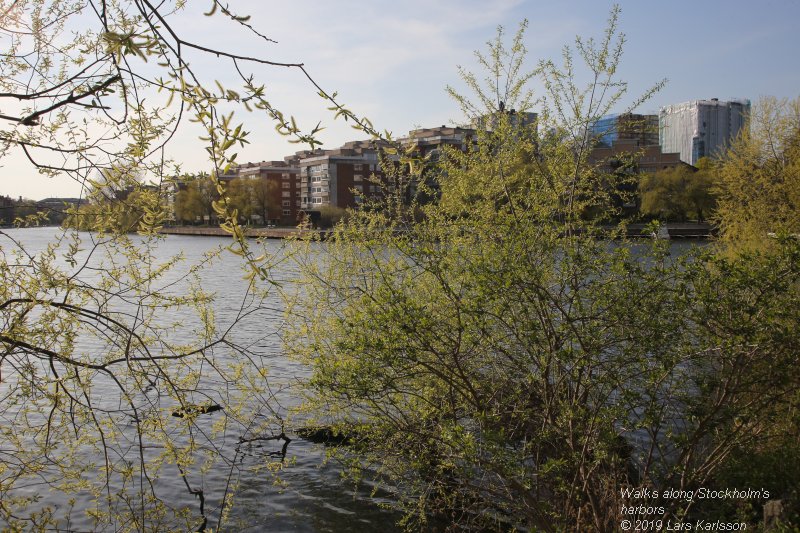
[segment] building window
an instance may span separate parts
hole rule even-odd
[[[354,171],[362,171],[363,167],[363,165],[361,164],[354,164]]]
[[[282,215],[285,216],[290,216],[291,214],[291,210],[287,209],[283,209],[285,210],[282,210]]]
[[[299,207],[301,207],[301,200],[297,200],[296,202],[296,206]]]
[[[363,177],[361,174],[354,174],[354,178],[353,176],[354,181],[358,182],[362,181]],[[359,167],[362,165],[358,165]]]
[[[282,188],[285,189],[289,189],[291,185],[289,182],[283,182],[282,184]]]
[[[291,195],[291,191],[286,190],[288,191],[282,191],[282,197],[287,198],[289,198]]]
[[[291,205],[291,201],[289,200],[283,200],[282,202],[282,206],[285,207],[290,207]]]

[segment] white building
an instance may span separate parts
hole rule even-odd
[[[693,165],[702,157],[717,156],[726,149],[744,125],[750,110],[750,100],[735,100],[725,103],[715,98],[710,100],[698,100],[662,107],[659,114],[659,142],[663,152],[678,152],[682,161]]]

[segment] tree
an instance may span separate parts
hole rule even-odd
[[[238,178],[230,181],[226,189],[226,193],[230,199],[231,207],[237,211],[239,219],[249,222],[251,216],[255,211],[256,207],[254,190],[256,185],[253,181],[245,178]]]
[[[702,222],[712,213],[716,204],[716,199],[713,193],[714,187],[714,168],[707,158],[703,158],[698,163],[698,171],[685,166],[680,166],[667,170],[662,170],[652,175],[643,175],[639,181],[640,210],[643,215],[654,217],[667,221],[685,221],[690,219]]]
[[[505,29],[499,25],[494,41],[489,41],[487,54],[476,50],[475,55],[479,63],[487,72],[486,86],[471,72],[458,66],[459,75],[479,101],[474,102],[460,94],[455,88],[448,86],[445,90],[458,104],[466,118],[472,121],[477,121],[491,115],[513,109],[523,112],[528,111],[533,104],[533,95],[527,84],[534,76],[534,72],[522,72],[527,51],[524,44],[524,34],[529,22],[525,19],[520,25],[508,49],[503,40]]]
[[[174,201],[174,207],[176,220],[186,223],[193,223],[202,219],[203,210],[201,197],[197,187],[190,184],[184,188],[177,191]]]
[[[572,50],[565,48],[563,68],[548,60],[539,64],[550,106],[540,115],[537,130],[524,132],[506,114],[498,114],[495,129],[463,152],[445,149],[440,164],[441,202],[416,207],[425,213],[414,225],[386,208],[357,211],[336,227],[322,259],[311,245],[295,257],[303,274],[302,289],[292,302],[293,329],[287,335],[289,351],[312,367],[307,408],[353,444],[341,457],[358,476],[368,464],[395,492],[411,529],[426,525],[437,529],[614,531],[624,518],[677,519],[708,516],[709,511],[690,501],[663,497],[626,498],[620,488],[639,486],[685,490],[717,486],[737,448],[764,439],[768,425],[758,414],[791,407],[798,380],[793,334],[800,318],[791,288],[799,283],[798,243],[784,239],[777,254],[727,259],[696,250],[682,257],[672,257],[662,241],[635,246],[624,241],[611,243],[596,221],[582,216],[589,209],[610,205],[608,179],[586,163],[591,144],[585,128],[607,112],[606,90],[612,103],[618,101],[625,86],[615,79],[623,38],[616,34],[617,9],[601,42],[577,39],[578,54],[594,83],[579,88]],[[518,75],[516,68],[494,69],[489,61],[490,90],[515,84],[493,76],[498,71]],[[653,514],[623,515],[623,507],[641,505],[664,509]],[[503,50],[500,31],[489,51]]]
[[[258,355],[231,343],[229,335],[241,318],[256,311],[267,287],[272,259],[246,240],[234,206],[218,179],[236,160],[235,148],[247,144],[247,131],[233,120],[232,107],[264,115],[280,132],[314,148],[319,125],[306,132],[269,102],[264,87],[249,70],[254,66],[298,69],[338,115],[370,130],[367,124],[317,85],[301,63],[275,62],[263,57],[244,56],[183,38],[176,23],[185,3],[155,4],[147,0],[36,0],[6,2],[0,8],[6,46],[0,64],[0,156],[21,153],[37,171],[57,179],[75,179],[90,198],[87,206],[72,213],[73,225],[94,230],[88,235],[69,229],[44,250],[31,251],[11,233],[3,232],[0,253],[0,418],[0,519],[12,530],[50,530],[68,527],[73,509],[52,506],[19,490],[35,480],[73,506],[77,515],[90,517],[87,529],[158,530],[204,529],[209,525],[203,486],[191,475],[222,459],[236,468],[236,456],[226,456],[216,445],[220,427],[240,430],[242,438],[269,438],[279,419],[260,422],[270,400],[263,389],[266,370]],[[193,221],[200,203],[207,217],[233,236],[229,250],[243,259],[243,277],[251,282],[249,296],[230,324],[217,323],[210,307],[213,298],[199,287],[202,265],[190,265],[178,274],[179,256],[157,265],[152,250],[159,243],[156,233],[167,217],[165,202],[181,170],[169,159],[169,142],[188,119],[201,125],[210,176],[191,185],[180,216]],[[157,479],[168,474],[182,479],[194,500],[191,506],[171,505],[160,498]],[[212,0],[209,14],[267,43],[271,40],[220,1]],[[214,58],[239,81],[239,87],[224,87],[193,67],[198,56]],[[233,501],[233,482],[217,509],[217,529]],[[185,294],[175,294],[172,275],[187,281]],[[191,340],[176,341],[176,328],[192,328]],[[219,386],[210,398],[201,384],[213,378]],[[171,316],[194,316],[192,325],[173,322]],[[215,412],[220,424],[211,426],[202,414]]]
[[[104,172],[101,179],[93,181],[92,188],[88,193],[88,201],[81,205],[68,210],[68,217],[65,221],[65,226],[81,230],[94,230],[102,233],[121,234],[137,231],[144,233],[154,233],[167,221],[169,209],[165,198],[156,187],[145,185],[137,181],[123,188],[121,183],[129,183],[124,178],[111,171]]]
[[[719,225],[723,240],[745,248],[756,249],[769,247],[773,242],[767,235],[781,233],[800,234],[800,132],[800,97],[791,101],[765,97],[755,105],[748,120],[748,126],[733,143],[723,158],[719,168],[717,186],[718,208],[713,220]]]
[[[764,97],[754,106],[747,125],[723,156],[716,170],[715,193],[718,197],[718,207],[712,219],[720,228],[719,252],[735,258],[747,257],[766,258],[780,257],[787,246],[797,244],[800,228],[800,97],[793,100]],[[784,514],[783,524],[787,530],[800,523],[800,497],[796,484],[797,473],[794,468],[800,455],[800,421],[797,417],[800,396],[795,390],[783,401],[765,408],[758,416],[761,422],[761,438],[743,443],[734,450],[722,473],[723,482],[730,484],[762,484],[776,487],[776,495],[782,499]],[[790,278],[783,287],[787,298],[796,302],[800,294],[800,284]],[[752,509],[733,509],[741,514],[754,513]],[[788,323],[777,328],[797,329],[795,324]],[[723,505],[723,510],[731,510],[732,504]],[[760,364],[775,364],[770,358]],[[795,303],[787,302],[783,305],[796,307]]]
[[[319,209],[320,215],[318,224],[320,228],[329,229],[333,227],[337,224],[344,218],[347,216],[347,210],[334,206],[325,205]]]
[[[261,216],[262,222],[266,224],[271,218],[276,218],[281,208],[276,201],[277,189],[277,182],[264,178],[260,178],[252,181],[253,212]]]
[[[37,211],[35,207],[36,203],[34,200],[21,198],[17,200],[13,200],[8,197],[3,208],[2,215],[3,224],[12,225],[16,219],[25,218],[35,214]]]
[[[158,239],[137,240],[70,232],[36,255],[15,244],[12,234],[3,234],[4,268],[0,270],[3,416],[6,421],[0,429],[2,476],[0,480],[0,519],[10,530],[41,531],[77,522],[90,529],[143,530],[193,530],[206,527],[206,520],[213,517],[223,522],[221,505],[205,495],[208,488],[196,478],[196,472],[220,460],[236,461],[232,450],[219,447],[219,424],[238,429],[243,438],[271,436],[270,427],[257,424],[268,398],[262,388],[264,367],[257,356],[232,344],[230,336],[237,323],[215,321],[211,308],[214,296],[201,290],[202,266],[181,264],[177,257],[164,264],[154,262],[151,246],[158,246]],[[159,480],[168,477],[183,479],[191,499],[188,504],[163,499]],[[18,490],[33,481],[45,484],[47,497]],[[202,383],[213,377],[217,384],[212,391]],[[259,304],[240,311],[253,312]],[[176,287],[176,277],[186,283]]]
[[[703,222],[713,213],[716,208],[716,196],[714,193],[714,176],[715,168],[713,162],[707,158],[701,158],[697,163],[698,172],[695,175],[695,179],[689,181],[686,193],[688,202],[695,217],[698,222]]]

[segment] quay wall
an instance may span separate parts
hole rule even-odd
[[[291,228],[249,228],[245,230],[246,237],[257,238],[282,239],[297,236],[320,234],[325,237],[328,233],[320,230]],[[165,227],[158,231],[162,234],[175,235],[210,236],[227,237],[231,235],[218,227],[175,226],[177,227]]]
[[[713,237],[716,233],[715,228],[709,224],[699,223],[669,223],[664,226],[670,239],[705,239]],[[330,231],[311,229],[302,229],[290,227],[274,228],[247,228],[246,237],[257,238],[282,239],[292,237],[319,235],[324,238],[330,235]],[[225,231],[218,227],[177,226],[161,228],[160,233],[174,235],[214,236],[221,237],[230,236]],[[645,224],[632,224],[627,227],[627,234],[628,238],[645,237],[651,236],[644,232]]]

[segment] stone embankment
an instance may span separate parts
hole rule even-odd
[[[327,232],[319,230],[280,227],[282,228],[249,228],[245,230],[247,237],[256,238],[282,239],[292,237],[309,236],[318,234],[325,238]],[[160,230],[160,234],[177,235],[208,236],[227,237],[231,235],[218,227],[175,226],[177,227],[165,227]]]
[[[669,223],[664,226],[665,231],[659,234],[659,238],[682,239],[686,238],[693,239],[705,239],[713,237],[716,232],[714,227],[709,224],[699,223]],[[257,238],[281,239],[296,237],[318,235],[324,239],[330,235],[330,230],[302,229],[294,227],[275,227],[271,228],[247,228],[246,237]],[[160,233],[174,235],[186,235],[226,237],[230,235],[218,227],[177,226],[161,228]],[[627,227],[627,234],[628,238],[645,237],[650,237],[651,233],[647,233],[645,224],[632,224]]]
[[[703,223],[667,223],[662,226],[662,230],[658,236],[659,238],[680,239],[707,239],[716,235],[716,228],[709,224]],[[648,225],[639,223],[627,225],[627,235],[630,238],[643,237],[650,237],[653,235],[645,230]]]

